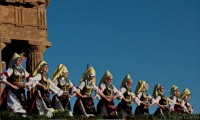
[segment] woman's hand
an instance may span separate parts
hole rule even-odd
[[[123,99],[127,102],[125,103],[129,103],[129,104],[133,102],[131,100]]]
[[[82,95],[82,98],[88,98],[88,96],[86,95]]]
[[[113,99],[115,99],[119,100],[120,98],[120,96],[118,95],[114,96]]]
[[[42,86],[44,90],[47,90],[47,86],[46,88],[44,85]]]
[[[111,100],[113,99],[107,98],[105,99],[109,102],[113,101]]]

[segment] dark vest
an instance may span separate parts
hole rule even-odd
[[[81,94],[86,95],[91,95],[92,94],[93,86],[92,82],[89,83],[87,80],[84,80],[85,84],[85,87],[84,85],[82,92],[81,90]]]
[[[62,77],[58,78],[58,86],[62,91],[63,89],[64,94],[63,92],[63,95],[68,95],[69,93],[70,87],[70,83],[68,78],[64,78],[65,80],[65,82],[63,82],[61,78]]]
[[[11,83],[18,82],[24,82],[25,78],[26,78],[25,75],[25,70],[24,69],[20,67],[20,68],[15,67],[17,66],[13,66],[12,69],[13,69],[13,73],[10,77],[9,80]],[[18,72],[21,74],[17,75],[17,73]]]
[[[125,99],[130,100],[131,100],[132,102],[133,98],[131,95],[132,90],[130,88],[124,87],[126,88],[126,92],[123,94]]]
[[[181,104],[181,99],[177,98],[176,102]]]
[[[143,92],[142,91],[142,96],[140,98],[141,101],[145,103],[148,103],[148,94]]]
[[[168,105],[168,101],[167,97],[163,96],[165,95],[160,94],[159,95],[161,98],[159,102],[160,105]]]
[[[103,92],[105,96],[111,97],[115,96],[113,95],[114,93],[114,89],[113,85],[107,84],[105,84],[106,86],[105,90]]]
[[[48,89],[50,84],[49,79],[48,81],[49,78],[47,73],[40,72],[42,73],[40,73],[41,75],[41,80],[39,82],[43,85]]]
[[[188,102],[186,102],[185,105],[188,111],[191,112],[192,107],[190,103]]]

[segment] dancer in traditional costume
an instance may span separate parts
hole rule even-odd
[[[101,80],[99,84],[99,90],[102,100],[101,98],[97,106],[97,110],[98,114],[109,118],[115,118],[117,114],[117,111],[114,105],[114,99],[122,97],[122,95],[116,88],[112,83],[113,78],[112,74],[108,71],[106,71]]]
[[[171,104],[170,109],[175,113],[183,113],[184,111],[183,105],[182,104],[182,100],[180,98],[180,91],[178,87],[174,85],[172,85],[170,93],[170,99],[172,100],[173,104]]]
[[[51,117],[54,111],[54,110],[51,105],[50,98],[50,92],[52,91],[58,95],[59,96],[60,96],[64,93],[63,92],[61,89],[54,85],[54,84],[50,79],[47,73],[48,71],[48,67],[47,63],[43,60],[40,60],[36,67],[35,71],[33,72],[33,76],[35,77],[30,78],[30,80],[28,84],[34,88],[35,85],[35,91],[33,97],[31,99],[29,106],[29,114],[35,113],[40,115],[44,115],[48,117]],[[31,89],[30,87],[29,89]]]
[[[187,88],[185,88],[181,94],[181,97],[180,97],[182,100],[182,104],[184,107],[184,112],[187,113],[192,114],[193,112],[193,108],[191,104],[190,105],[189,101],[191,97],[191,93],[189,89]]]
[[[92,93],[94,89],[97,92],[98,89],[95,84],[95,71],[93,67],[89,67],[85,72],[82,77],[80,81],[80,83],[77,89],[78,90],[79,90],[82,95],[87,96],[86,98],[78,97],[75,103],[74,108],[74,115],[81,115],[85,116],[89,117],[87,116],[92,116],[96,115],[96,112],[93,100]]]
[[[136,88],[135,93],[139,100],[141,101],[140,104],[139,103],[135,110],[135,114],[138,115],[149,114],[149,106],[153,104],[154,104],[155,100],[153,98],[149,93],[148,95],[149,86],[147,82],[143,80],[140,80],[140,82],[139,80]]]
[[[62,96],[54,95],[53,99],[52,100],[52,104],[53,108],[57,109],[58,110],[64,111],[68,111],[69,116],[73,116],[72,111],[71,113],[71,109],[70,98],[74,96],[70,94],[73,94],[75,92],[77,96],[83,97],[78,91],[69,79],[68,76],[69,73],[67,67],[65,65],[61,64],[59,64],[59,65],[55,71],[53,75],[53,79],[52,80],[54,84],[62,90],[63,90],[63,94]]]
[[[131,89],[133,81],[128,73],[123,80],[121,84],[121,88],[120,91],[123,95],[122,100],[118,105],[117,107],[118,111],[119,114],[120,112],[123,116],[123,117],[127,118],[133,115],[132,110],[132,103],[135,102],[138,106],[141,102],[135,95],[132,91]]]
[[[29,78],[29,74],[22,66],[22,58],[19,54],[15,53],[14,54],[11,59],[9,64],[8,67],[7,71],[1,74],[1,77],[0,82],[4,83],[7,85],[5,89],[4,90],[2,98],[3,100],[1,108],[5,110],[6,108],[11,111],[17,113],[21,113],[25,114],[26,112],[27,107],[27,103],[25,93],[25,80]]]
[[[164,95],[164,86],[160,85],[161,84],[156,84],[154,88],[153,95],[154,99],[155,97],[156,103],[158,106],[159,106],[155,112],[154,115],[160,115],[164,116],[168,114],[170,110],[169,105],[169,104],[171,101],[169,98]]]

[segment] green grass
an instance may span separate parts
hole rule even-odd
[[[0,120],[33,120],[38,119],[42,120],[51,119],[59,119],[76,120],[83,120],[90,119],[88,120],[104,119],[104,117],[100,116],[95,116],[87,118],[82,116],[74,116],[72,117],[68,116],[68,115],[67,111],[64,112],[58,111],[53,114],[52,118],[48,118],[45,116],[38,115],[34,115],[23,117],[22,115],[13,113],[12,112],[4,111],[0,111]],[[129,119],[134,120],[164,120],[162,119],[169,120],[200,120],[200,114],[170,114],[164,117],[162,116],[144,115],[139,115],[135,116],[135,115],[130,117]],[[115,118],[117,119],[122,119],[124,118],[120,115]]]

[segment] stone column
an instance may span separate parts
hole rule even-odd
[[[0,44],[1,42],[0,49],[0,73],[1,73],[3,69],[2,62],[2,58],[1,51],[5,48],[6,44],[2,43],[0,38]],[[3,84],[0,84],[0,97],[1,95],[1,94],[3,90]]]
[[[36,65],[39,61],[39,60],[43,59],[43,53],[45,52],[46,48],[46,46],[32,45],[28,48],[28,50],[29,54],[28,52],[26,67],[28,68],[26,68],[29,73],[32,74],[34,71]]]
[[[26,68],[27,70],[30,74],[31,76],[33,73],[36,65],[39,61],[39,60],[43,59],[43,53],[45,52],[46,48],[46,46],[36,45],[32,45],[28,48],[28,52],[29,52],[27,57]],[[30,90],[32,91],[27,92],[27,100],[30,100],[35,90],[35,89]]]

